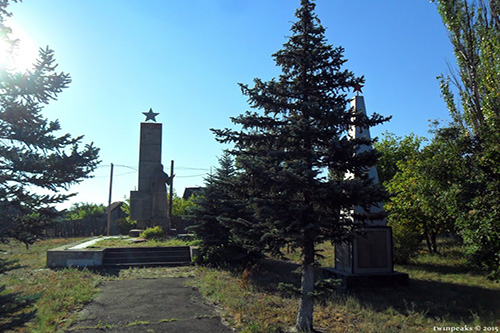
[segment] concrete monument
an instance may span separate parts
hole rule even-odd
[[[386,219],[368,221],[352,241],[335,245],[335,267],[333,271],[336,276],[343,279],[347,288],[359,285],[375,285],[390,284],[396,282],[408,280],[408,275],[396,272],[395,273],[393,268],[392,247],[392,232],[391,227],[386,225]],[[363,96],[356,95],[352,100],[351,105],[353,112],[366,115],[365,105]],[[370,133],[368,128],[364,128],[354,127],[349,132],[350,138],[370,138]],[[369,176],[374,182],[379,183],[376,166],[372,166],[368,171]],[[382,202],[378,204],[373,206],[368,213],[375,214],[383,212]],[[365,145],[359,148],[360,152],[373,149],[372,145]],[[352,213],[363,213],[363,208],[357,206]],[[361,92],[361,87],[357,87],[357,91]],[[346,175],[346,177],[352,177],[352,175]]]
[[[153,112],[151,108],[148,112],[142,112],[146,117],[145,122],[141,122],[140,129],[139,163],[138,190],[130,192],[130,219],[138,221],[138,227],[142,229],[146,227],[161,225],[165,230],[171,230],[168,219],[167,198],[167,192],[166,185],[171,185],[172,177],[165,173],[161,161],[162,137],[162,123],[156,123],[155,117],[159,114]],[[147,122],[150,120],[155,122]]]

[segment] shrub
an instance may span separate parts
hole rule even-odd
[[[419,233],[408,226],[395,223],[390,227],[392,227],[393,239],[393,255],[394,263],[399,264],[405,264],[409,262],[410,258],[416,255],[418,251],[419,247],[421,243],[421,237]]]
[[[140,235],[141,238],[148,239],[161,239],[165,237],[165,234],[162,228],[163,227],[157,226],[153,227],[151,227],[144,230]]]
[[[137,221],[130,220],[128,217],[126,218],[117,219],[116,222],[120,234],[125,235],[132,229],[136,228],[137,224]]]

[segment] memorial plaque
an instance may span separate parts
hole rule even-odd
[[[358,267],[362,269],[371,268],[376,268],[378,269],[388,267],[388,259],[387,232],[385,231],[371,231],[373,232],[368,232],[364,235],[357,238],[357,253]]]

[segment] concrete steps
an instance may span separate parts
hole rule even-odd
[[[191,262],[191,252],[189,246],[179,246],[177,247],[139,247],[117,248],[108,248],[104,250],[102,265],[106,267],[148,266],[168,266],[189,265]]]

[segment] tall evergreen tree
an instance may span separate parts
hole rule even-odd
[[[353,126],[368,128],[387,120],[376,114],[369,118],[354,114],[347,106],[348,100],[346,93],[363,82],[363,78],[356,78],[352,72],[341,69],[345,61],[342,47],[334,48],[326,42],[325,31],[314,12],[315,6],[313,0],[301,0],[301,6],[296,12],[297,21],[291,27],[292,35],[280,50],[273,55],[276,64],[281,67],[282,73],[278,78],[265,82],[257,78],[253,87],[241,84],[242,93],[247,96],[251,107],[260,111],[247,112],[231,120],[241,126],[241,130],[214,130],[219,141],[225,143],[234,143],[235,147],[231,152],[236,158],[237,165],[241,168],[241,188],[246,188],[250,203],[255,212],[258,226],[262,233],[261,240],[269,249],[277,251],[284,245],[300,248],[302,253],[301,296],[296,325],[299,330],[310,331],[313,326],[313,300],[314,280],[313,265],[315,261],[316,245],[327,240],[338,241],[347,238],[355,228],[350,211],[357,205],[367,209],[384,198],[385,193],[381,186],[373,183],[366,173],[368,167],[375,165],[378,154],[372,150],[357,154],[360,145],[372,143],[369,139],[349,139],[347,130]],[[344,177],[347,172],[356,177]],[[334,177],[328,177],[328,169]]]
[[[68,199],[72,194],[59,194],[59,190],[64,189],[87,178],[98,164],[98,149],[91,144],[80,148],[82,137],[72,138],[69,134],[57,135],[61,125],[56,121],[49,122],[42,114],[43,106],[56,99],[58,95],[71,81],[68,74],[57,72],[53,51],[47,48],[40,50],[39,58],[32,69],[24,72],[16,72],[4,58],[0,63],[0,242],[7,242],[11,239],[18,239],[28,246],[43,232],[44,226],[52,222],[57,213],[53,206]],[[5,293],[4,286],[0,286],[0,330],[8,330],[22,325],[33,318],[35,311],[22,311],[33,303],[34,296],[23,296]],[[11,29],[5,25],[5,18],[11,15],[7,8],[9,0],[0,0],[0,42],[9,51],[1,56],[12,56],[18,42],[10,37]],[[0,258],[0,274],[15,268],[10,262]],[[42,194],[36,189],[41,189],[53,194]]]
[[[7,65],[0,67],[0,240],[4,241],[10,238],[16,238],[30,245],[41,232],[45,225],[51,222],[56,212],[53,206],[66,200],[74,194],[60,194],[58,190],[67,190],[70,185],[83,181],[94,170],[98,162],[98,150],[90,143],[81,148],[82,136],[74,138],[69,134],[59,135],[60,126],[58,121],[48,121],[42,114],[43,106],[56,99],[58,95],[71,82],[70,75],[57,71],[53,51],[48,48],[40,49],[38,58],[32,69],[22,73],[14,71]],[[10,45],[10,53],[15,52],[16,42],[10,38],[11,29],[5,25],[8,2],[3,0],[0,4],[0,36],[4,45]],[[42,194],[36,189],[41,189],[50,194]]]
[[[205,181],[205,186],[200,194],[194,198],[194,205],[187,211],[195,216],[196,224],[189,229],[196,234],[197,238],[201,241],[199,263],[218,266],[224,266],[235,263],[245,263],[245,261],[250,260],[253,249],[245,248],[243,244],[238,237],[238,231],[232,232],[233,226],[240,224],[239,220],[246,215],[244,211],[247,211],[246,204],[237,195],[237,191],[234,187],[234,178],[237,176],[233,160],[226,150],[219,160],[219,167],[215,169],[215,172],[207,177]]]

